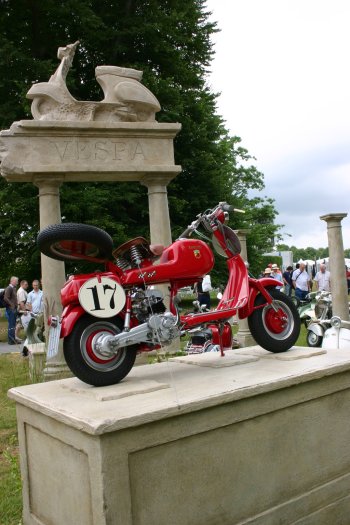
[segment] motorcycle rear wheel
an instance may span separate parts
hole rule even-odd
[[[107,232],[97,227],[90,225],[75,223],[63,223],[48,226],[39,232],[37,239],[37,244],[41,252],[45,255],[56,260],[64,261],[69,260],[77,260],[81,259],[88,260],[89,258],[100,259],[111,259],[113,244],[112,239]]]
[[[106,386],[118,383],[129,373],[134,364],[137,352],[137,345],[120,348],[115,356],[109,357],[104,356],[97,351],[94,343],[99,336],[104,335],[114,335],[121,332],[122,322],[119,318],[102,319],[98,319],[87,314],[79,319],[75,325],[73,330],[64,340],[64,355],[68,366],[75,376],[85,383],[95,386]]]
[[[300,319],[296,308],[292,300],[286,294],[274,289],[269,290],[269,292],[278,307],[278,313],[267,303],[263,295],[259,294],[256,298],[254,306],[265,305],[255,310],[248,318],[248,323],[250,331],[256,342],[265,349],[271,352],[276,353],[285,352],[293,346],[299,337],[300,329]],[[280,313],[285,317],[281,321]]]
[[[321,347],[323,339],[323,337],[321,336],[319,336],[310,330],[308,330],[307,335],[307,342],[308,346],[313,348],[320,347]]]

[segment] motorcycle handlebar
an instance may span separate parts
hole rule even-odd
[[[209,214],[207,210],[207,212],[197,216],[198,217],[199,217],[197,221],[195,221],[190,225],[180,234],[178,238],[186,238],[190,236],[193,231],[197,228],[201,221],[205,219],[205,217],[209,218],[209,217],[214,215],[216,210],[218,210],[218,208],[222,208],[220,209],[225,212],[230,212],[245,213],[245,211],[240,209],[235,208],[231,205],[230,205],[225,202],[220,202],[218,206],[212,210]]]
[[[184,230],[179,236],[179,238],[187,238],[193,230],[193,228],[189,226],[189,227]]]
[[[219,205],[223,211],[229,212],[244,213],[245,213],[245,211],[241,209],[235,208],[231,205],[225,202],[221,203],[219,203]]]

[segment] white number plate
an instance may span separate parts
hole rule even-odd
[[[51,325],[49,331],[49,339],[47,353],[47,358],[50,359],[54,357],[58,354],[61,328],[61,323],[59,322],[58,321],[56,326]]]
[[[125,305],[126,297],[124,290],[121,285],[112,279],[102,276],[97,276],[85,282],[79,290],[79,301],[83,309],[91,315],[101,318],[106,318],[113,317],[121,311]]]

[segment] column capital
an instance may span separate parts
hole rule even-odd
[[[331,213],[321,216],[320,215],[320,219],[326,221],[327,223],[332,222],[336,222],[340,223],[341,222],[343,218],[347,217],[348,214],[346,213]]]
[[[140,184],[145,186],[149,188],[151,187],[160,186],[165,186],[165,187],[170,183],[173,178],[175,178],[178,173],[172,173],[170,174],[161,174],[153,175],[155,174],[150,175],[146,175],[141,179],[140,180]]]
[[[51,174],[45,175],[40,174],[42,175],[38,175],[33,178],[33,184],[39,188],[39,190],[50,190],[56,193],[64,181],[64,177],[53,177],[49,175]]]
[[[246,236],[252,231],[249,229],[236,229],[234,230],[238,236]]]

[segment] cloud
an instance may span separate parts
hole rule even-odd
[[[221,92],[218,102],[218,111],[223,117],[230,132],[241,137],[243,146],[257,159],[256,166],[265,176],[265,194],[275,199],[278,215],[277,222],[285,224],[284,231],[293,235],[284,242],[301,247],[327,245],[327,224],[318,217],[329,212],[349,212],[350,178],[350,69],[348,65],[350,3],[346,0],[313,0],[292,3],[280,0],[207,0],[208,7],[213,13],[212,19],[217,21],[221,32],[214,36],[216,54],[209,80],[213,90]],[[350,217],[342,221],[345,248],[350,248]]]

